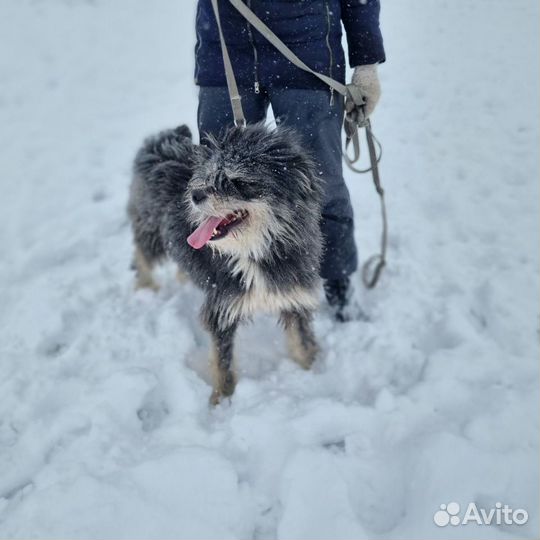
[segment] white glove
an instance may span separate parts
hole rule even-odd
[[[359,89],[365,101],[364,110],[366,118],[369,117],[375,108],[379,100],[381,93],[381,89],[377,69],[378,64],[369,64],[355,67],[351,83]]]

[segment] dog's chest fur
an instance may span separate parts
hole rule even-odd
[[[257,311],[273,313],[280,313],[286,311],[295,311],[312,310],[317,307],[318,301],[316,287],[305,287],[288,283],[285,279],[281,287],[269,282],[259,264],[251,258],[238,256],[230,259],[229,268],[233,276],[240,278],[244,289],[244,293],[232,301],[227,309],[228,318],[245,317],[250,317]]]

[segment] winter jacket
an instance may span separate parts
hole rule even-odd
[[[268,27],[301,59],[313,69],[343,82],[345,77],[345,65],[344,52],[341,44],[342,22],[346,32],[350,67],[386,61],[379,24],[380,0],[243,0]],[[312,75],[294,66],[257,31],[244,18],[227,0],[219,0],[220,14],[225,38],[238,84],[242,87],[254,87],[328,88],[325,84]],[[226,84],[217,26],[210,0],[199,0],[196,21],[197,42],[195,52],[196,60],[195,79],[199,86],[222,86]]]

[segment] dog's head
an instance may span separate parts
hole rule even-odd
[[[316,174],[313,163],[299,143],[294,132],[281,128],[270,130],[261,123],[243,128],[231,128],[220,138],[209,138],[208,145],[199,147],[195,163],[193,175],[186,192],[186,203],[189,209],[189,215],[195,229],[188,239],[188,243],[197,250],[206,245],[223,252],[249,255],[256,259],[262,256],[270,250],[273,241],[279,239],[282,243],[299,241],[303,235],[312,234],[320,218],[321,182]]]

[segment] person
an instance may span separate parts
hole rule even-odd
[[[335,310],[336,317],[341,321],[350,296],[350,276],[357,268],[357,251],[354,239],[354,218],[349,193],[342,174],[341,129],[344,112],[343,96],[331,91],[319,78],[296,67],[276,49],[226,0],[221,0],[218,4],[222,28],[241,96],[247,123],[263,122],[270,104],[277,123],[294,127],[303,139],[304,146],[312,153],[325,183],[325,191],[321,225],[325,246],[321,269],[325,293],[328,302]],[[365,100],[365,115],[370,116],[380,98],[380,86],[376,67],[386,59],[379,23],[380,0],[243,0],[256,15],[302,60],[315,71],[325,74],[341,82],[345,81],[345,56],[342,44],[342,23],[347,36],[349,64],[354,70],[351,82],[360,89]],[[198,127],[202,143],[206,134],[217,135],[233,122],[216,20],[210,0],[199,0],[196,15],[195,81],[199,88]]]

